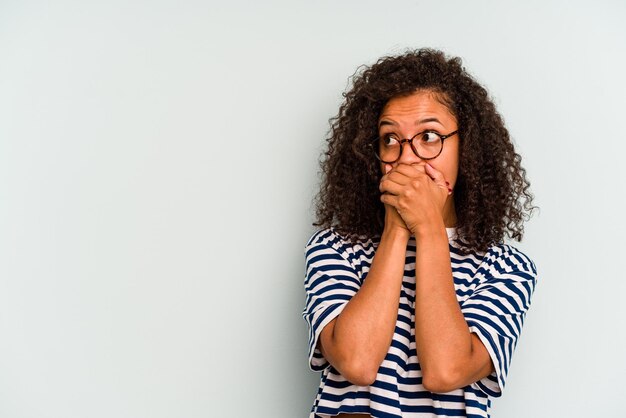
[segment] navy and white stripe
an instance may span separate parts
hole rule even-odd
[[[305,248],[306,271],[305,284],[306,300],[303,315],[309,330],[309,365],[312,370],[322,372],[320,386],[309,418],[332,416],[341,413],[366,413],[376,418],[441,416],[454,417],[489,417],[490,397],[500,396],[505,383],[512,355],[520,334],[536,283],[536,269],[534,263],[524,254],[510,245],[493,246],[485,253],[463,253],[454,240],[454,229],[448,229],[454,283],[458,301],[471,333],[476,333],[487,349],[495,366],[495,373],[477,382],[445,394],[431,393],[423,387],[420,365],[416,354],[414,314],[415,294],[415,240],[411,239],[408,246],[397,321],[391,345],[378,371],[376,381],[370,386],[355,386],[342,377],[326,360],[316,346],[322,329],[340,313],[365,280],[379,242],[367,239],[351,243],[331,228],[319,231],[312,236]]]

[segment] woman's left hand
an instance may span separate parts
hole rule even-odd
[[[399,164],[381,178],[379,189],[382,193],[381,201],[395,208],[413,234],[422,228],[430,225],[435,221],[443,219],[443,209],[451,190],[448,186],[443,174],[427,163],[419,163],[414,165]]]

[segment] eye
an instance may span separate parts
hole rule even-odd
[[[397,145],[399,142],[397,138],[395,136],[391,135],[385,135],[381,137],[381,141],[384,146],[389,147]]]
[[[421,141],[425,143],[434,143],[440,141],[441,139],[440,135],[438,133],[431,131],[427,131],[423,133],[421,137]]]

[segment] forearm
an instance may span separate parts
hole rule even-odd
[[[416,345],[425,386],[430,386],[435,391],[466,380],[468,367],[472,353],[472,338],[456,297],[452,273],[447,234],[443,222],[434,222],[429,227],[416,232],[416,283],[415,316]]]
[[[356,294],[347,304],[339,316],[324,329],[320,338],[323,353],[332,365],[347,379],[358,384],[370,384],[373,379],[389,348],[395,328],[398,311],[399,297],[405,265],[406,248],[409,236],[407,231],[384,231],[364,283]]]

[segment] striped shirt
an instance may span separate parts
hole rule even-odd
[[[455,230],[448,227],[449,246],[456,296],[470,331],[478,336],[487,349],[495,368],[494,373],[468,386],[446,393],[433,393],[424,389],[419,361],[416,354],[414,313],[415,295],[415,239],[410,238],[407,248],[403,281],[399,299],[399,310],[392,342],[378,371],[375,382],[369,386],[357,386],[350,383],[329,364],[316,346],[322,329],[340,313],[365,280],[379,241],[368,239],[351,243],[331,228],[315,232],[305,247],[306,274],[304,283],[306,298],[303,316],[309,328],[309,366],[314,371],[321,371],[321,380],[309,418],[334,416],[340,413],[364,413],[376,418],[405,417],[489,417],[490,397],[500,396],[505,383],[512,355],[520,334],[536,283],[536,269],[534,263],[524,254],[510,245],[502,244],[493,246],[485,253],[464,253],[455,241]]]

